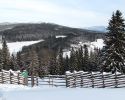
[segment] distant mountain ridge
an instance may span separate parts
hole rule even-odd
[[[107,27],[105,26],[94,26],[90,27],[86,27],[85,29],[96,31],[101,32],[105,32],[103,33],[107,32]]]

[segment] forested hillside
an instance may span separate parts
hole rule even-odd
[[[10,29],[5,30],[0,32],[1,35],[5,36],[6,40],[10,42],[15,41],[25,41],[36,40],[48,38],[50,36],[63,35],[76,37],[71,41],[75,40],[75,41],[77,40],[88,41],[86,40],[93,41],[96,39],[94,38],[99,38],[103,36],[103,34],[99,34],[101,33],[95,31],[91,31],[84,29],[72,28],[59,25],[47,23],[35,24],[30,23],[28,24],[18,24],[12,28]]]

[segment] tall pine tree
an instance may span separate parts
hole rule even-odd
[[[9,51],[5,38],[3,39],[2,48],[2,69],[9,70],[10,68],[10,55]]]
[[[83,71],[89,71],[89,56],[88,49],[87,45],[84,45],[84,52],[83,65]]]
[[[114,12],[111,19],[109,22],[108,31],[106,35],[105,36],[105,41],[104,39],[105,47],[104,46],[103,51],[101,61],[101,71],[112,71],[113,73],[117,71],[123,72],[124,71],[125,63],[125,27],[124,20],[122,16],[122,14],[118,9],[115,14]]]

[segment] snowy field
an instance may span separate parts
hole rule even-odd
[[[123,88],[119,88],[115,89],[115,88],[105,89],[97,88],[99,89],[93,88],[95,89],[91,88],[58,88],[52,87],[54,88],[50,87],[32,87],[34,88],[24,86],[10,85],[0,85],[0,100],[124,100],[125,96],[125,89]]]
[[[86,45],[85,44],[89,47],[88,48],[89,53],[91,50],[94,51],[94,48],[102,49],[104,45],[104,40],[102,39],[97,39],[96,41],[92,42],[88,42],[82,43],[84,42],[79,42],[79,44],[71,44],[71,48],[77,49],[76,50],[82,46]],[[66,56],[70,57],[70,55],[71,51],[68,50],[63,52],[63,57],[67,57]]]
[[[18,53],[16,52],[21,51],[23,46],[27,46],[40,42],[45,40],[38,40],[36,41],[27,41],[17,42],[7,43],[10,53],[10,54],[14,53]],[[0,44],[0,48],[2,48],[2,44]]]

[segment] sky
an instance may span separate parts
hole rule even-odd
[[[124,18],[125,10],[125,0],[0,0],[0,23],[7,22],[12,22],[10,23],[16,22],[20,22],[20,23],[24,22],[26,23],[30,22],[34,23],[41,22],[45,22],[54,23],[66,26],[82,28],[84,27],[99,26],[107,26],[113,12],[113,11],[120,10],[123,14]]]

